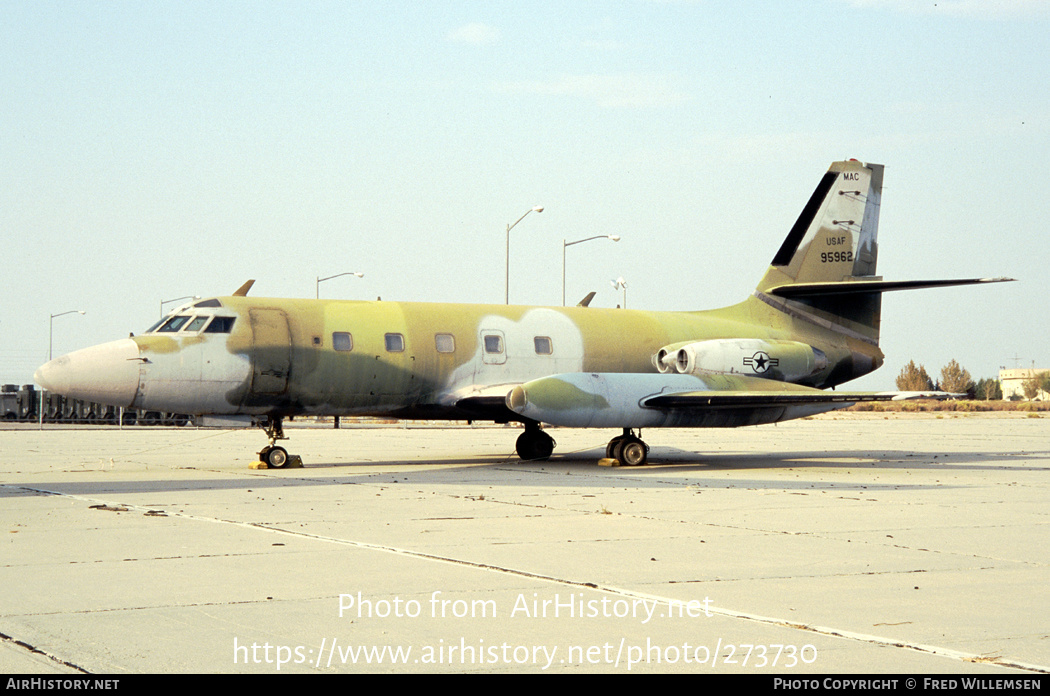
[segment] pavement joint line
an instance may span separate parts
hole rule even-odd
[[[165,512],[169,516],[216,524],[225,524],[290,536],[438,562],[546,582],[557,585],[584,588],[624,597],[674,606],[687,605],[686,601],[663,596],[589,582],[572,580],[521,570],[459,559],[385,545],[289,530],[264,524],[193,515],[181,512]],[[936,646],[783,619],[729,609],[705,606],[704,611],[712,615],[775,626],[859,642],[910,650],[970,663],[985,664],[1046,674],[1050,674],[1050,667],[997,656],[980,655]],[[126,503],[121,503],[29,486],[0,484],[4,486],[103,505],[120,505],[130,510],[149,512],[152,508]],[[68,664],[35,648],[25,646],[63,664]],[[0,639],[6,639],[21,645],[26,645],[1,633]]]
[[[91,674],[87,670],[40,649],[23,641],[3,633],[0,633],[0,641],[8,642],[18,648],[43,657],[57,664],[74,670],[84,674]]]

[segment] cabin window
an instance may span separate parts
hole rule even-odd
[[[484,335],[484,349],[486,353],[493,354],[503,354],[503,343],[502,336],[498,335]]]
[[[353,348],[353,342],[352,335],[347,332],[334,332],[332,335],[332,345],[334,350],[339,351],[351,351]]]
[[[165,324],[160,327],[159,332],[176,332],[192,317],[181,315],[170,318]]]
[[[534,338],[535,353],[541,355],[548,355],[552,354],[552,342],[550,338],[538,336]]]
[[[203,333],[231,333],[236,317],[215,316],[205,329]]]
[[[196,332],[200,330],[207,321],[209,317],[205,316],[197,316],[181,330],[188,332]]]
[[[435,346],[438,353],[453,353],[455,350],[455,342],[453,334],[443,333],[435,334]]]
[[[403,352],[405,348],[404,337],[401,333],[389,333],[385,335],[385,347],[388,352]]]

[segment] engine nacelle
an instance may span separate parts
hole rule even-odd
[[[720,339],[705,341],[678,343],[663,347],[653,357],[653,361],[660,372],[698,375],[705,374],[741,374],[788,382],[798,382],[822,371],[828,367],[827,356],[821,351],[809,345],[795,341],[762,339]]]
[[[673,373],[677,372],[675,364],[677,353],[683,347],[697,343],[694,341],[684,341],[663,347],[652,356],[652,362],[659,372],[664,373]]]

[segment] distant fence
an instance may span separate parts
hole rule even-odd
[[[0,386],[0,418],[7,421],[74,423],[117,425],[121,417],[121,408],[77,399],[72,399],[27,385],[21,386],[8,384]],[[188,415],[145,410],[123,409],[123,425],[170,425],[183,426],[193,422],[193,418]]]

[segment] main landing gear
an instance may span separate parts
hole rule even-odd
[[[282,419],[278,417],[270,417],[264,427],[269,439],[269,444],[258,453],[260,462],[264,463],[270,468],[283,468],[287,466],[292,458],[298,458],[288,454],[286,449],[275,444],[277,440],[284,440],[288,438],[283,434]]]
[[[531,421],[526,421],[524,431],[516,440],[516,450],[521,460],[526,461],[540,461],[547,460],[551,455],[556,443],[552,437],[540,429],[538,423]]]
[[[615,437],[608,443],[603,464],[615,466],[641,466],[647,463],[649,448],[647,444],[629,428],[624,428],[622,435]],[[525,431],[517,438],[516,449],[521,461],[543,461],[550,457],[556,443],[551,436],[539,428],[538,422],[525,422]]]
[[[606,459],[614,460],[618,465],[629,466],[640,466],[646,464],[649,446],[629,428],[624,428],[622,435],[612,438],[606,448]]]

